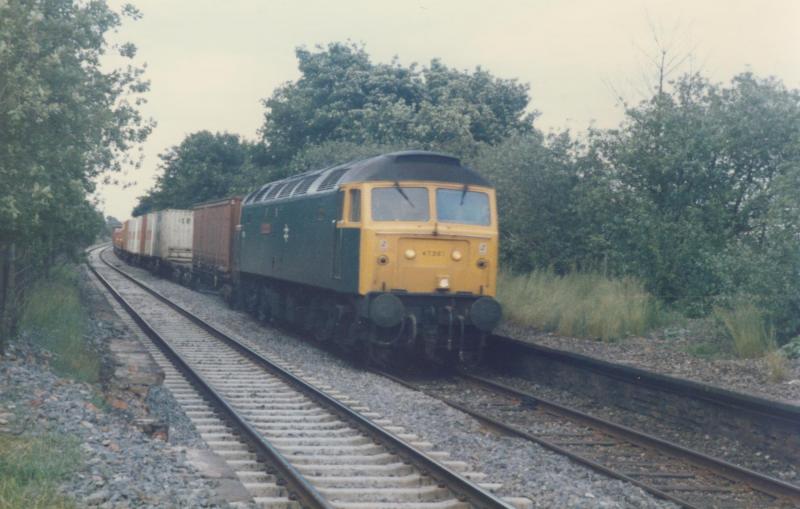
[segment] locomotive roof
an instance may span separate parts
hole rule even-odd
[[[426,151],[402,151],[377,156],[317,170],[310,171],[266,184],[246,197],[242,204],[246,205],[282,199],[300,195],[311,194],[335,190],[339,184],[353,182],[386,181],[390,182],[414,180],[419,181],[433,181],[490,187],[489,182],[469,167],[462,165],[458,158],[444,154]]]

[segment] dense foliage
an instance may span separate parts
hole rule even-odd
[[[162,156],[164,173],[155,189],[142,199],[137,212],[152,206],[183,206],[211,197],[246,191],[264,182],[301,171],[403,148],[425,148],[455,153],[487,175],[498,187],[503,265],[520,273],[549,268],[562,275],[578,270],[594,269],[611,276],[636,276],[657,298],[689,316],[705,316],[716,307],[747,301],[766,311],[779,340],[800,333],[800,96],[774,79],[762,79],[745,72],[725,84],[716,84],[690,74],[660,88],[654,96],[629,109],[618,129],[592,130],[578,139],[567,132],[545,135],[533,127],[527,88],[513,80],[498,79],[480,68],[472,72],[453,70],[436,60],[426,67],[373,63],[362,47],[337,43],[315,51],[297,50],[301,78],[281,87],[263,103],[266,109],[259,143],[250,144],[228,134],[195,133]]]
[[[129,146],[141,141],[149,132],[151,126],[140,117],[138,110],[139,96],[149,87],[141,78],[141,70],[131,66],[121,69],[107,70],[100,65],[101,56],[110,49],[105,36],[121,24],[121,15],[109,9],[104,1],[76,2],[68,0],[11,0],[0,3],[0,245],[16,244],[18,249],[47,258],[54,253],[72,252],[91,241],[103,226],[103,220],[87,197],[94,189],[96,177],[104,173],[119,170]],[[133,58],[136,50],[131,44],[115,48],[124,57]],[[124,15],[139,16],[131,6],[123,8]]]
[[[155,188],[142,198],[132,214],[137,215],[153,210],[160,210],[166,208],[189,208],[194,204],[236,193],[238,183],[248,171],[251,154],[253,148],[251,143],[241,140],[238,135],[223,133],[213,134],[207,131],[201,131],[189,135],[177,146],[171,148],[161,155],[161,173],[157,178]]]
[[[780,336],[796,332],[800,323],[800,139],[800,93],[786,89],[776,81],[742,73],[725,86],[711,83],[698,76],[685,76],[673,84],[673,88],[627,111],[625,120],[618,129],[592,132],[582,147],[565,136],[513,138],[484,151],[477,161],[481,169],[492,176],[499,189],[505,262],[520,271],[550,266],[561,272],[583,267],[599,268],[617,275],[634,275],[643,279],[652,293],[690,315],[706,315],[714,306],[748,298],[767,311]]]
[[[444,149],[461,154],[473,154],[479,144],[494,144],[519,131],[531,131],[531,116],[525,113],[528,102],[527,87],[512,80],[499,79],[479,68],[472,72],[454,70],[435,59],[428,67],[402,66],[395,60],[388,64],[374,64],[362,47],[336,43],[316,52],[300,49],[296,52],[301,76],[297,81],[285,84],[263,102],[266,109],[265,120],[260,132],[266,148],[266,163],[285,164],[308,146],[330,141],[411,146]]]

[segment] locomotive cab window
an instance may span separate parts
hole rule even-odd
[[[361,189],[349,189],[349,221],[352,222],[357,223],[361,221]]]
[[[397,185],[393,187],[377,188],[372,190],[371,199],[372,203],[371,207],[372,219],[376,221],[428,221],[430,216],[428,198],[428,192],[427,188],[411,187],[402,187]]]
[[[483,192],[469,191],[466,187],[462,189],[450,189],[440,188],[436,190],[436,198],[437,220],[441,222],[466,224],[487,226],[491,224],[490,208],[488,195]]]

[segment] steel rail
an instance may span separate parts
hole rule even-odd
[[[454,492],[458,498],[477,508],[493,508],[514,509],[512,506],[411,446],[395,435],[377,425],[367,418],[276,364],[266,357],[223,332],[211,324],[170,300],[159,292],[126,272],[111,264],[101,256],[99,257],[105,264],[205,330],[240,352],[250,359],[333,412],[384,445],[390,452],[394,452],[419,469],[421,473],[428,475]]]
[[[760,415],[765,418],[778,420],[796,425],[800,433],[800,406],[741,393],[702,383],[653,372],[630,366],[617,364],[585,355],[544,346],[500,335],[492,335],[486,343],[497,347],[530,352],[535,355],[568,364],[634,385],[643,386],[660,391],[675,394],[682,397],[729,408],[735,410],[743,410]]]
[[[187,362],[132,306],[94,266],[87,264],[91,271],[115,299],[126,311],[147,336],[152,340],[192,383],[211,403],[237,431],[239,431],[256,450],[259,456],[267,459],[271,466],[275,467],[280,478],[284,480],[291,499],[296,500],[305,507],[317,509],[333,509],[333,507],[301,473],[292,465],[254,428],[199,374],[192,369]]]

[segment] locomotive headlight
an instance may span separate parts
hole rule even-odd
[[[458,250],[457,249],[452,252],[451,256],[454,261],[458,261],[462,259],[462,253]]]
[[[414,249],[407,249],[404,254],[405,258],[409,259],[410,260],[415,258],[416,257],[416,253]]]
[[[438,288],[441,289],[449,289],[450,285],[450,282],[448,277],[441,277],[439,280],[438,284]]]

